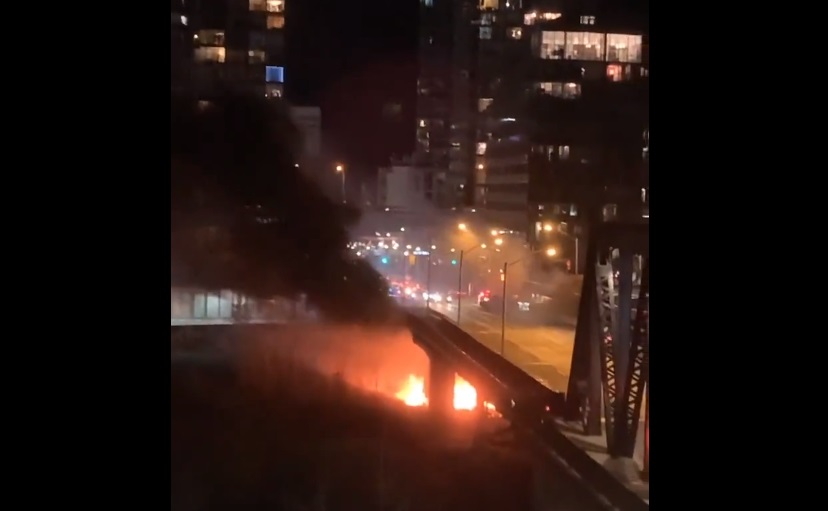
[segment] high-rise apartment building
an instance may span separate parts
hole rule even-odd
[[[526,232],[530,242],[541,243],[550,240],[550,225],[575,224],[586,214],[620,215],[623,210],[639,216],[648,203],[648,58],[646,28],[632,16],[617,16],[598,1],[512,0],[482,0],[469,11],[463,1],[423,0],[422,44],[418,141],[421,154],[429,155],[449,177],[464,173],[468,202],[504,226]],[[434,67],[430,50],[443,60]]]
[[[189,29],[189,20],[186,15],[182,0],[171,0],[171,91],[182,92],[189,89],[192,70],[193,58],[192,34]]]
[[[429,195],[435,204],[445,207],[461,206],[470,202],[472,187],[470,170],[473,164],[474,116],[472,86],[475,70],[472,59],[476,49],[476,34],[473,25],[476,9],[474,0],[421,0],[420,12],[419,75],[417,87],[417,140],[414,159],[415,164],[428,170]]]
[[[183,0],[183,11],[180,15],[186,18],[193,50],[192,61],[191,86],[197,95],[208,95],[219,87],[229,87],[237,91],[261,94],[270,97],[283,97],[285,77],[285,43],[284,30],[286,14],[286,0]]]

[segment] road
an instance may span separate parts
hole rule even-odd
[[[507,313],[505,350],[504,357],[555,391],[565,391],[569,375],[575,331],[573,322],[572,326],[551,327],[533,324],[524,317],[518,316],[518,312]],[[462,307],[461,327],[490,349],[498,353],[501,349],[501,315],[487,312],[471,301],[464,301]],[[452,320],[456,320],[456,305],[441,303],[432,306],[435,310],[444,314]]]

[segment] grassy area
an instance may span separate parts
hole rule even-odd
[[[459,448],[445,439],[446,426],[435,424],[425,410],[409,409],[396,402],[350,388],[340,380],[321,376],[294,363],[271,359],[265,364],[246,364],[241,371],[225,364],[195,366],[177,363],[171,367],[171,509],[176,510],[350,510],[495,510],[530,509],[531,470],[528,461],[513,448],[495,447],[478,442]]]

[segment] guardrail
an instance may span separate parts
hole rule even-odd
[[[484,387],[493,388],[510,396],[511,406],[497,406],[499,412],[539,444],[547,459],[563,469],[585,488],[603,508],[621,511],[649,511],[649,505],[610,474],[586,453],[568,439],[558,428],[554,421],[555,409],[558,405],[560,394],[553,392],[512,364],[484,346],[441,314],[431,311],[425,317],[409,313],[409,319],[414,335],[447,355],[458,364],[458,369],[472,373],[464,377],[474,385],[482,382]]]

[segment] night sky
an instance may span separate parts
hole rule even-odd
[[[302,105],[317,105],[322,107],[324,137],[328,149],[345,161],[356,171],[359,166],[367,167],[365,171],[386,163],[389,155],[411,153],[414,145],[416,88],[418,0],[358,0],[351,2],[328,0],[303,1],[289,7],[287,27],[290,47],[287,65],[287,94],[292,103]],[[404,105],[403,113],[395,120],[383,115],[383,105],[391,101]]]

